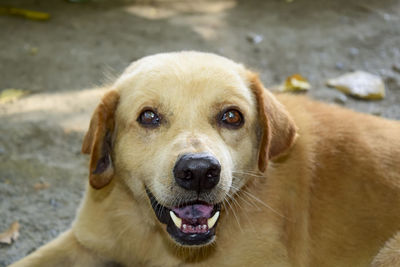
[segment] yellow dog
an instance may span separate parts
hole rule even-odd
[[[12,266],[108,266],[113,263],[125,266],[367,266],[400,266],[400,235],[395,235],[400,229],[400,123],[289,95],[274,95],[265,89],[256,75],[239,64],[217,55],[195,52],[161,54],[146,57],[133,63],[112,86],[95,111],[83,143],[82,151],[90,155],[90,185],[71,229],[56,239]]]

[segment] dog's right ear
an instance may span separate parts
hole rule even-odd
[[[114,115],[115,117],[115,111],[119,101],[119,94],[115,91],[110,91],[104,95],[100,103],[94,112],[91,119],[89,128],[84,138],[82,146],[82,152],[91,155],[89,169],[89,178],[90,184],[94,189],[99,189],[107,185],[112,179],[114,172],[111,154],[113,144],[112,143],[112,137],[114,132],[115,124]]]

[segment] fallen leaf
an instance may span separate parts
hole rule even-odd
[[[278,86],[277,88],[279,91],[286,92],[292,92],[307,91],[312,88],[310,84],[309,84],[308,80],[299,74],[295,74],[290,76],[289,76],[284,83],[284,84]]]
[[[26,19],[43,21],[47,20],[50,18],[50,14],[44,12],[40,12],[31,10],[18,8],[10,7],[0,7],[0,15],[5,14],[3,15],[7,15],[20,16],[26,18]]]
[[[333,79],[328,80],[327,83],[328,86],[333,87],[342,92],[362,99],[371,100],[383,99],[385,96],[385,88],[383,80],[378,76],[362,71],[357,71],[348,73]]]
[[[35,184],[34,187],[35,190],[41,190],[46,189],[50,187],[50,184],[46,182],[39,182]]]
[[[38,53],[39,49],[37,47],[34,47],[30,48],[30,54],[32,55],[36,55]]]
[[[1,92],[0,93],[0,103],[4,103],[13,101],[22,97],[25,95],[27,95],[29,92],[25,90],[17,89],[9,88],[11,89],[6,89]]]
[[[0,234],[0,243],[11,244],[12,242],[17,240],[19,236],[19,228],[20,226],[18,222],[16,221],[12,223],[8,230]]]

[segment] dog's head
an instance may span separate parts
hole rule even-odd
[[[122,180],[139,204],[147,208],[151,205],[156,216],[151,214],[147,220],[157,220],[166,226],[166,230],[175,242],[183,246],[206,245],[214,241],[222,203],[232,198],[251,178],[255,171],[260,173],[266,170],[268,160],[282,154],[293,144],[296,133],[294,124],[282,105],[261,84],[257,76],[240,65],[222,57],[205,53],[183,52],[156,55],[144,58],[132,64],[115,83],[112,90],[103,97],[92,118],[89,130],[86,135],[82,149],[84,153],[91,153],[90,172],[90,183],[93,188],[100,189],[108,184],[112,178]]]

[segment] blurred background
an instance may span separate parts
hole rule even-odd
[[[246,0],[186,1],[182,0],[134,1],[90,0],[0,0],[0,233],[4,232],[17,220],[19,238],[10,244],[0,241],[0,266],[5,266],[29,253],[67,229],[73,219],[86,185],[88,158],[80,154],[81,141],[93,110],[104,91],[101,87],[110,83],[133,61],[147,55],[162,52],[186,50],[198,50],[216,53],[240,62],[259,72],[265,85],[276,90],[305,91],[301,93],[317,99],[386,118],[400,119],[400,1],[394,0]],[[327,80],[360,70],[368,73],[378,84],[378,97],[350,96],[326,85]],[[299,88],[289,88],[292,84],[290,76],[301,82]]]

